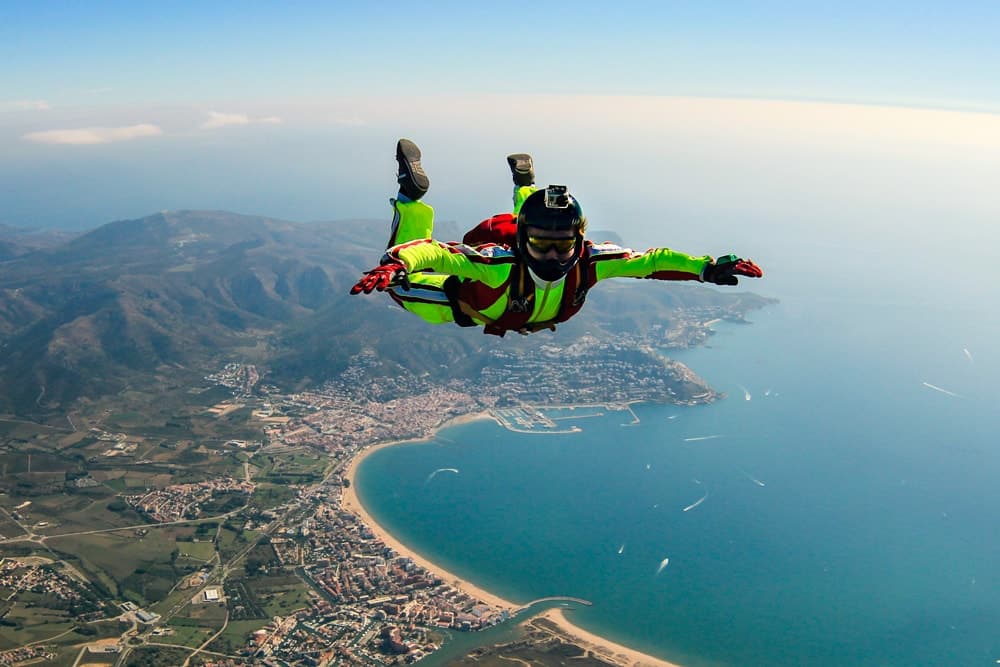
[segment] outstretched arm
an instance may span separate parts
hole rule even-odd
[[[482,252],[461,244],[444,243],[430,239],[420,239],[389,248],[383,256],[379,266],[365,273],[359,282],[352,287],[351,294],[368,293],[374,290],[382,291],[398,283],[406,287],[404,280],[409,273],[424,271],[460,277],[482,282],[490,287],[497,287],[506,280],[513,257],[510,251],[501,247],[493,247]]]
[[[751,261],[738,258],[734,255],[728,255],[715,260],[709,255],[696,257],[666,248],[654,248],[642,253],[610,244],[591,245],[590,252],[595,269],[597,280],[615,277],[629,277],[676,281],[689,280],[725,285],[737,285],[735,276],[760,277],[763,272]]]

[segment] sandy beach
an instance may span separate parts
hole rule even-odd
[[[527,623],[536,618],[545,618],[557,626],[566,639],[572,643],[595,653],[603,659],[623,667],[681,667],[678,665],[637,651],[611,641],[582,629],[570,622],[567,618],[564,609],[554,608],[546,611],[525,621]]]
[[[359,501],[356,491],[356,471],[361,462],[372,453],[381,449],[406,442],[431,441],[434,435],[425,438],[387,442],[366,447],[353,458],[344,474],[349,483],[343,490],[342,507],[358,515],[379,539],[399,554],[410,558],[419,565],[459,590],[488,604],[513,611],[523,606],[494,594],[471,583],[442,568],[411,548],[402,543],[372,518]],[[676,664],[659,659],[610,641],[580,628],[570,622],[562,609],[551,609],[527,619],[525,624],[538,617],[547,619],[558,627],[564,639],[592,651],[606,660],[623,667],[681,667]],[[488,412],[478,412],[458,417],[442,424],[439,429],[484,419],[496,419]]]
[[[349,486],[344,488],[342,504],[344,508],[358,515],[379,539],[397,553],[410,558],[416,563],[428,571],[433,573],[455,588],[488,604],[513,611],[521,606],[480,588],[433,563],[425,557],[400,542],[374,520],[361,504],[356,493],[355,475],[358,465],[368,456],[377,450],[406,442],[430,441],[433,436],[421,439],[389,442],[367,447],[354,457],[344,475],[345,479],[349,480]],[[444,428],[483,419],[494,419],[487,411],[458,417],[443,424],[440,428]]]

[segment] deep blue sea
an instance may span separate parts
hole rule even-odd
[[[518,602],[554,594],[591,599],[593,607],[571,611],[575,621],[589,630],[687,666],[994,666],[1000,659],[1000,327],[989,307],[942,300],[884,298],[884,293],[821,300],[801,292],[750,316],[752,325],[720,323],[708,346],[674,354],[729,397],[708,407],[638,404],[639,425],[620,412],[565,421],[584,430],[570,435],[524,435],[509,432],[488,421],[448,428],[432,443],[395,446],[371,455],[358,472],[357,487],[364,505],[400,539],[457,574]]]

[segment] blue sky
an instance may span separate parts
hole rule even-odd
[[[381,94],[392,90],[451,93],[554,93],[740,96],[942,105],[976,105],[1000,111],[1000,5],[992,2],[918,2],[847,3],[755,2],[541,2],[522,7],[500,3],[435,2],[330,3],[326,2],[88,3],[6,3],[0,14],[0,86],[11,99],[41,99],[53,104],[134,103],[190,103],[211,99],[332,94]]]
[[[831,198],[836,212],[851,195],[873,199],[862,179],[848,192],[846,183],[891,153],[910,169],[957,160],[940,174],[930,166],[919,177],[978,184],[993,166],[995,123],[1000,117],[1000,3],[840,3],[823,8],[784,2],[541,2],[523,6],[465,2],[405,3],[114,3],[4,3],[0,18],[0,223],[29,227],[82,228],[171,208],[217,208],[305,220],[382,216],[395,137],[412,136],[426,149],[437,205],[458,221],[485,216],[505,205],[503,154],[527,150],[538,157],[541,177],[586,185],[596,210],[643,209],[642,199],[669,196],[677,214],[726,216],[725,203],[737,196],[771,197],[754,154],[783,175],[785,190]],[[846,180],[830,185],[802,164],[825,166],[832,153]],[[889,192],[912,190],[912,180],[899,176],[886,183]],[[855,105],[899,110],[897,114],[860,112]],[[596,172],[600,161],[615,163],[614,174]],[[966,184],[961,201],[979,201]],[[910,109],[941,110],[941,114],[919,115]],[[785,105],[761,108],[760,99]]]

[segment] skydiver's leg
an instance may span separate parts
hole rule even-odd
[[[531,155],[518,153],[507,156],[507,161],[511,171],[514,186],[513,195],[513,201],[514,205],[513,212],[516,217],[524,201],[537,189],[534,184],[535,176]]]
[[[405,290],[400,286],[390,287],[387,291],[396,303],[408,311],[433,324],[438,324],[454,322],[454,316],[452,307],[445,292],[444,283],[449,276],[440,274],[420,273],[410,274],[410,290]]]
[[[513,214],[517,216],[525,200],[539,188],[531,184],[530,186],[514,186],[514,193],[513,197],[514,203]]]
[[[391,224],[391,231],[387,247],[391,247],[414,240],[432,238],[433,232],[434,213],[432,207],[421,201],[410,201],[401,192],[396,199],[389,199],[394,211],[394,215]]]
[[[512,244],[516,236],[516,223],[510,219],[509,214],[499,214],[481,222],[463,235],[463,243],[473,246],[478,246],[486,244]],[[507,156],[507,161],[511,171],[514,185],[513,194],[513,215],[515,220],[525,200],[538,189],[534,185],[534,173],[531,156],[527,154],[512,154]]]
[[[396,155],[398,165],[397,178],[399,193],[396,199],[390,199],[394,212],[389,240],[387,247],[418,239],[431,238],[433,231],[433,209],[428,205],[420,201],[429,188],[429,180],[421,164],[421,153],[417,145],[407,139],[400,139],[397,144]]]
[[[411,140],[401,139],[397,142],[396,157],[398,165],[397,178],[399,192],[396,198],[389,200],[394,212],[387,248],[415,240],[432,238],[434,213],[432,207],[420,201],[429,188],[429,180],[420,163],[421,154],[419,149]],[[449,276],[440,274],[417,272],[409,275],[409,289],[405,289],[400,285],[391,286],[386,291],[394,301],[406,310],[433,324],[453,322],[454,318],[452,307],[445,292],[444,285]]]

